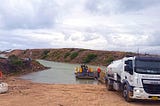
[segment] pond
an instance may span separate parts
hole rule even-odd
[[[20,78],[33,81],[34,82],[42,83],[57,84],[95,84],[99,83],[95,80],[86,80],[86,79],[84,80],[76,79],[74,73],[75,67],[80,66],[79,64],[71,64],[56,62],[41,60],[36,60],[38,61],[42,64],[47,67],[52,67],[49,69],[37,72],[35,72],[25,75],[21,76]],[[91,67],[95,70],[96,68],[96,66],[92,66],[88,65]]]

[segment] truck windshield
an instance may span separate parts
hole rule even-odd
[[[149,61],[145,60],[145,61],[140,60],[136,60],[135,63],[135,70],[137,73],[148,74],[160,74],[160,61]]]

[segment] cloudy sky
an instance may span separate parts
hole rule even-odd
[[[138,48],[143,53],[156,53],[160,54],[160,0],[0,0],[0,50],[13,49],[41,48],[82,48],[98,50],[107,50],[124,51],[128,51],[137,52]]]

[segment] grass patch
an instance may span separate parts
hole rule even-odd
[[[70,56],[71,60],[77,57],[78,56],[78,52],[73,52]]]
[[[51,51],[47,50],[44,50],[42,55],[42,59],[44,59],[48,57],[48,53]]]
[[[86,51],[85,49],[81,49],[77,52],[81,52]]]
[[[106,61],[106,64],[110,64],[113,60],[114,62],[114,57],[113,56],[109,56]]]
[[[14,55],[12,55],[8,57],[10,64],[16,66],[22,66],[23,65],[23,61],[21,59]]]
[[[88,63],[95,59],[97,56],[96,54],[89,54],[84,58],[83,62],[86,63]]]
[[[65,52],[64,59],[65,59],[72,53],[68,52],[66,54]]]

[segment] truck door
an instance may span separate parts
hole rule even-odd
[[[126,60],[124,66],[124,73],[123,80],[127,81],[129,84],[130,85],[132,85],[133,81],[133,76],[132,78],[133,72],[133,61],[131,60]]]

